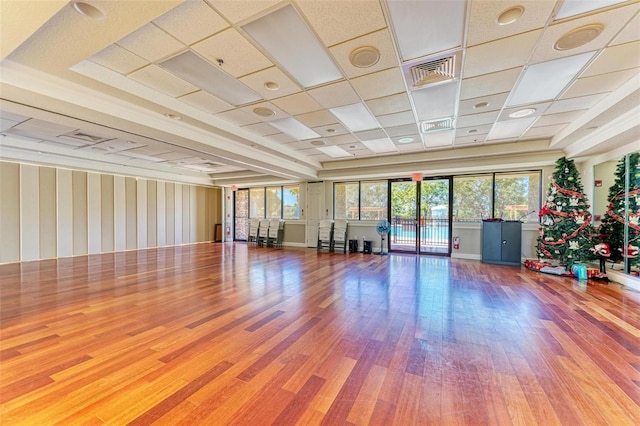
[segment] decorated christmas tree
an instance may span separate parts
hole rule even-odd
[[[640,267],[640,257],[637,250],[640,245],[640,153],[629,154],[629,190],[625,191],[626,162],[624,156],[618,163],[615,174],[616,178],[614,183],[609,189],[607,210],[602,220],[599,230],[601,243],[608,245],[610,261],[620,261],[628,258],[625,271],[630,273],[631,267]],[[628,220],[626,228],[628,242],[625,246],[625,200],[628,200]]]
[[[596,235],[596,231],[592,223],[592,216],[589,211],[590,206],[584,193],[579,173],[573,161],[563,157],[556,161],[556,166],[542,207],[539,213],[541,220],[540,234],[537,240],[537,254],[539,259],[554,262],[565,266],[570,273],[573,264],[596,258],[592,248],[599,242]]]

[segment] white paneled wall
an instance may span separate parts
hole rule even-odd
[[[222,223],[222,202],[220,189],[142,179],[5,162],[0,163],[0,263],[82,255],[213,240],[212,230],[215,223]]]

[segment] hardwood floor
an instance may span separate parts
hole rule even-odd
[[[0,423],[37,425],[60,424],[229,424],[426,425],[430,424],[605,425],[640,425],[640,295],[613,283],[581,285],[574,279],[544,275],[517,268],[441,257],[318,253],[314,250],[257,248],[235,243],[174,247],[1,266]]]

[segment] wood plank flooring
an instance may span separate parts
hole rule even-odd
[[[591,283],[586,287],[574,279],[540,274],[523,269],[441,257],[318,253],[314,250],[257,248],[239,242],[171,247],[1,266],[0,424],[7,425],[102,424],[241,425],[296,424],[353,425],[437,425],[444,424],[493,425],[640,425],[640,295],[615,284]]]

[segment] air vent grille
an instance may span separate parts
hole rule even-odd
[[[449,118],[429,121],[424,121],[420,123],[420,128],[422,133],[429,133],[441,131],[454,129],[454,118],[453,117]]]
[[[84,132],[80,130],[75,130],[75,131],[64,134],[62,136],[81,140],[86,141],[92,143],[98,143],[106,141],[113,139],[114,138],[107,138],[100,136],[94,135]]]
[[[456,78],[456,55],[447,57],[415,65],[410,68],[410,72],[414,88],[419,88],[429,84],[437,83],[451,80]]]

